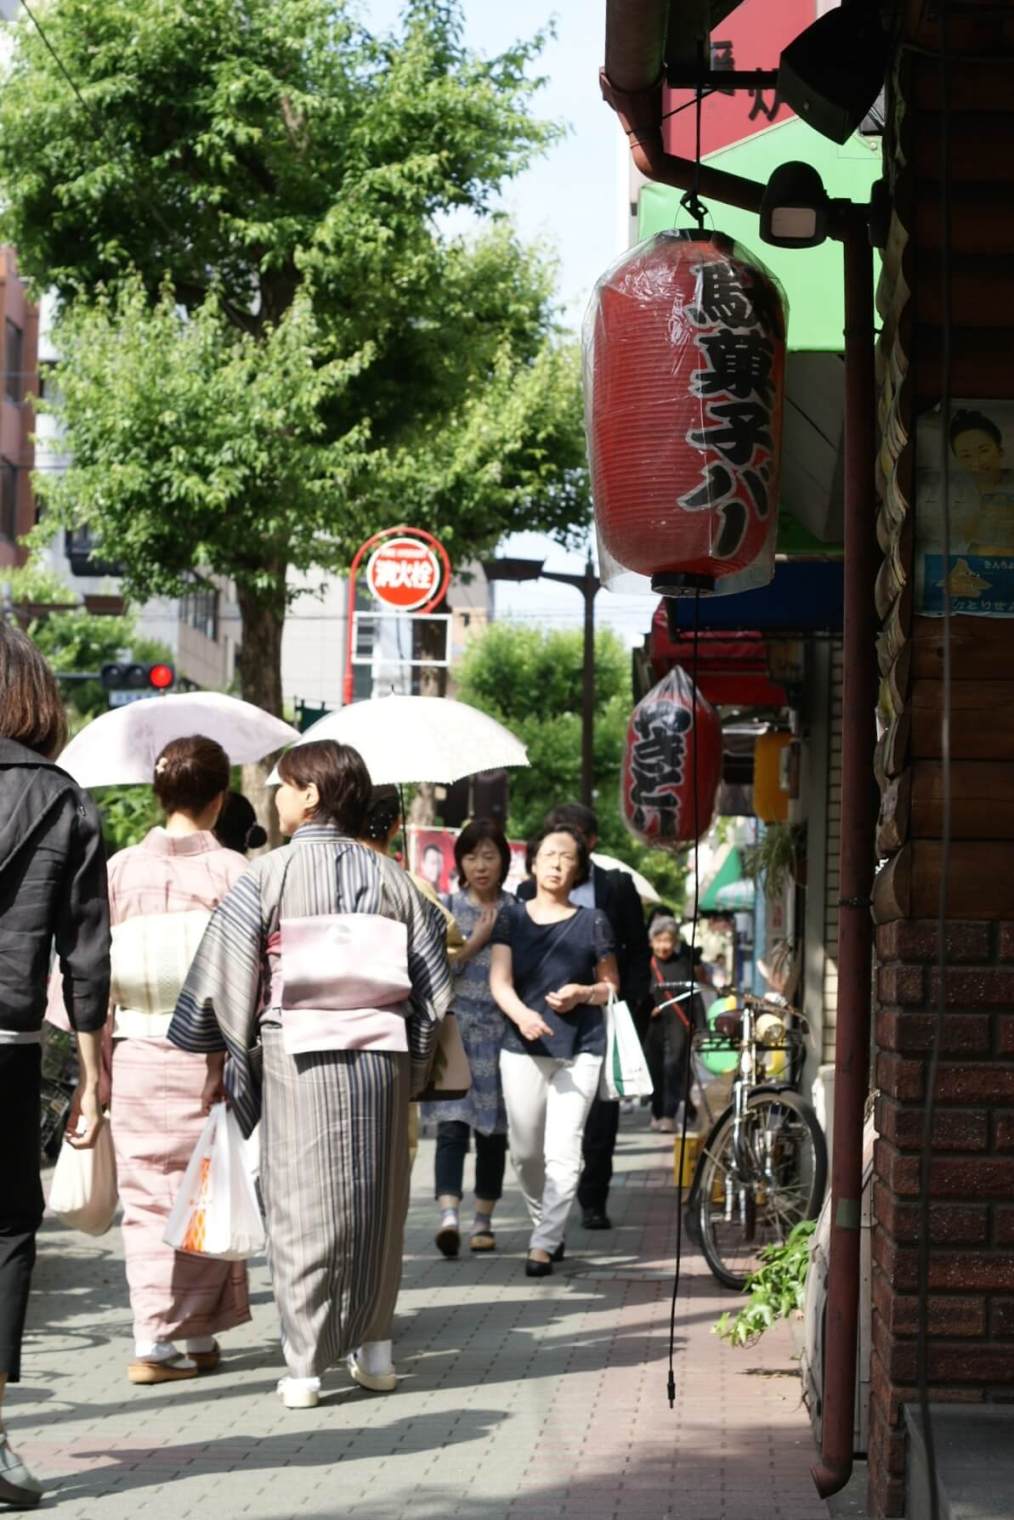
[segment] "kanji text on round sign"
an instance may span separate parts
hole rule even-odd
[[[422,607],[435,598],[440,588],[442,569],[436,553],[428,544],[406,536],[387,540],[375,550],[368,563],[366,575],[370,590],[377,599],[401,611],[411,611]]]

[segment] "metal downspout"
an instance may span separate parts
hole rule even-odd
[[[698,175],[694,162],[664,152],[661,119],[661,94],[669,0],[607,0],[606,17],[605,67],[599,72],[603,97],[617,113],[630,142],[634,165],[649,179],[688,191],[697,185],[701,194],[749,211],[759,212],[764,186],[744,177],[703,165]]]
[[[842,826],[838,928],[838,1017],[836,1026],[830,1255],[824,1355],[825,1379],[820,1462],[812,1472],[820,1496],[827,1497],[846,1485],[852,1472],[860,1284],[862,1132],[869,1073],[873,928],[870,905],[875,853],[876,802],[871,763],[875,740],[874,718],[877,695],[874,587],[878,558],[875,530],[875,390],[873,344],[873,265],[865,208],[853,207],[844,213],[845,353],[844,608],[843,667]]]

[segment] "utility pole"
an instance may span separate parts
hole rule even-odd
[[[586,806],[593,807],[594,780],[595,660],[595,599],[601,587],[589,549],[583,573],[546,572],[541,561],[507,557],[485,561],[482,566],[489,581],[504,580],[517,582],[544,579],[573,586],[581,593],[584,601],[582,694],[581,801]]]

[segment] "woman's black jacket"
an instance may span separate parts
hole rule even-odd
[[[63,976],[64,1001],[73,1027],[84,1032],[100,1029],[107,1018],[109,993],[109,917],[105,860],[97,813],[92,802],[63,770],[11,740],[0,739],[0,1029],[26,1032],[40,1029],[44,1015],[51,954],[54,941]]]

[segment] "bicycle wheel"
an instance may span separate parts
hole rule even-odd
[[[737,1140],[733,1109],[726,1110],[713,1127],[706,1140],[694,1186],[695,1231],[710,1270],[721,1285],[742,1290],[749,1276],[761,1267],[760,1252],[767,1246],[783,1242],[797,1222],[817,1216],[823,1199],[827,1174],[827,1152],[823,1133],[812,1109],[793,1091],[760,1088],[750,1093]]]

